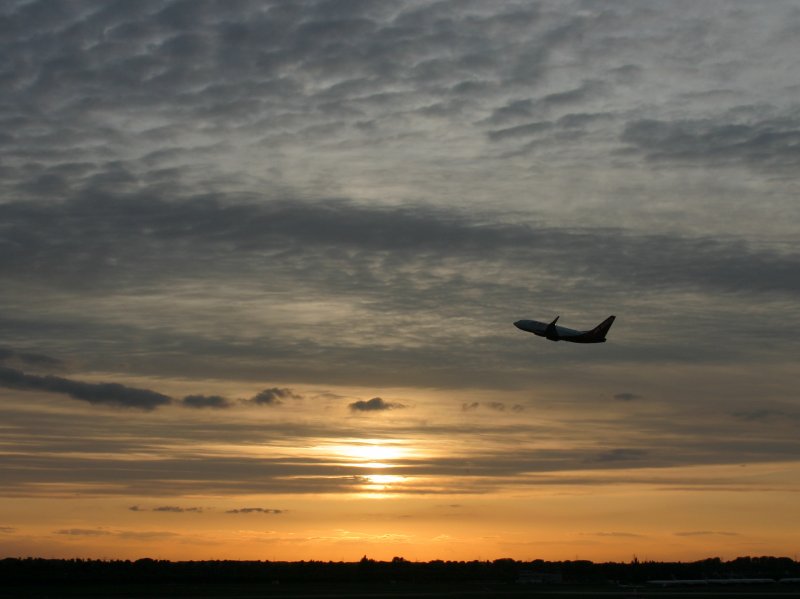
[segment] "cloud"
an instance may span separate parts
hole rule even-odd
[[[505,402],[492,401],[494,402],[483,402],[485,403],[478,402],[466,403],[462,404],[462,411],[474,411],[482,406],[488,409],[498,412],[503,412],[507,409],[518,413],[525,410],[524,406],[520,404],[513,404],[509,409]]]
[[[125,386],[117,383],[88,383],[52,376],[29,375],[15,369],[0,367],[0,385],[7,387],[24,390],[36,390],[67,395],[75,399],[86,401],[94,405],[108,405],[149,411],[168,404],[172,401],[169,397],[153,391]]]
[[[293,392],[291,389],[274,387],[272,388],[265,389],[249,400],[250,403],[258,405],[280,405],[284,399],[300,399],[303,397]]]
[[[42,376],[27,374],[16,369],[0,366],[0,386],[24,390],[37,390],[62,394],[97,405],[111,405],[150,411],[173,402],[172,398],[151,390],[129,387],[116,383],[89,383],[52,376]],[[218,395],[193,394],[184,397],[179,403],[183,407],[194,409],[225,409],[233,407],[234,403],[226,398]],[[277,405],[281,403],[280,399],[291,398],[299,399],[303,397],[288,388],[270,388],[261,392],[249,400],[239,400],[243,403],[262,405]],[[27,358],[27,362],[51,366],[54,362],[44,356],[34,355],[33,360]],[[0,360],[15,358],[21,355],[9,350],[0,350]]]
[[[199,507],[190,507],[186,508],[177,506],[161,506],[157,507],[153,507],[151,511],[155,512],[159,512],[182,513],[191,512],[198,513],[203,512],[203,508]],[[137,511],[142,511],[140,510],[134,510]]]
[[[55,531],[54,534],[77,537],[90,537],[111,536],[116,537],[121,539],[149,541],[176,537],[178,533],[173,533],[165,531],[134,531],[116,530],[116,531],[101,529],[64,529]]]
[[[48,356],[42,354],[26,352],[21,352],[8,348],[0,348],[0,363],[5,362],[19,363],[27,366],[38,367],[45,367],[49,369],[59,368],[63,366],[63,362],[61,360]]]
[[[405,407],[404,404],[387,402],[380,397],[376,397],[366,401],[362,400],[349,404],[349,408],[353,411],[369,412],[376,411],[386,411],[394,409],[401,409]]]
[[[591,456],[589,460],[603,463],[616,462],[620,462],[639,461],[644,459],[647,455],[647,450],[636,448],[617,448],[601,453],[595,456]]]
[[[487,132],[488,138],[492,141],[499,141],[516,138],[528,138],[553,129],[553,124],[546,122],[535,122]]]
[[[5,526],[0,526],[0,534],[9,534],[13,533],[17,530],[15,527]]]
[[[192,507],[170,506],[170,505],[151,508],[145,508],[135,505],[128,508],[129,511],[140,512],[149,512],[147,511],[156,512],[179,513],[202,513],[205,509],[201,507]]]
[[[56,531],[54,534],[83,537],[92,536],[106,536],[114,534],[109,531],[101,529],[84,529],[76,528],[74,529],[64,529]]]
[[[645,538],[645,535],[635,533],[621,532],[612,531],[608,532],[582,533],[581,534],[589,536],[607,537],[624,538]]]
[[[235,514],[264,513],[265,514],[281,514],[286,511],[281,509],[263,508],[255,508],[241,508],[228,510],[224,513]]]
[[[765,422],[769,421],[772,425],[776,422],[791,423],[800,420],[800,409],[790,403],[777,405],[781,407],[757,407],[735,411],[730,414],[735,418],[747,422]]]
[[[383,301],[409,302],[428,288],[417,283],[396,294],[403,264],[417,268],[453,260],[497,263],[509,271],[527,271],[546,254],[548,268],[566,277],[635,289],[681,290],[686,287],[714,291],[742,291],[741,280],[748,280],[747,293],[780,292],[798,294],[800,285],[791,275],[800,263],[800,256],[790,251],[754,245],[741,239],[667,234],[641,234],[618,229],[580,228],[553,228],[530,222],[512,224],[451,209],[424,207],[373,207],[346,201],[269,201],[258,204],[209,198],[169,202],[147,197],[120,197],[110,206],[88,195],[73,201],[33,206],[12,203],[0,204],[0,218],[11,236],[24,235],[26,243],[0,255],[0,271],[16,280],[24,274],[69,289],[82,282],[114,287],[139,284],[156,289],[177,277],[199,281],[211,275],[238,282],[269,275],[282,284],[297,285],[299,281],[323,294],[346,293],[360,289]],[[288,252],[282,266],[257,260],[257,256],[277,254]],[[384,271],[375,271],[373,261],[384,259]],[[235,254],[237,270],[227,266]],[[68,231],[59,225],[66,220],[72,224]],[[509,284],[497,291],[516,292]],[[483,290],[472,281],[474,293]]]
[[[190,395],[183,398],[182,405],[189,408],[200,409],[221,409],[228,408],[232,405],[230,401],[223,397],[219,396]]]
[[[504,122],[530,118],[533,114],[534,105],[533,100],[528,98],[524,99],[510,101],[505,105],[495,109],[487,122],[494,123],[504,123]]]
[[[622,392],[616,394],[613,396],[615,400],[628,402],[637,400],[642,399],[642,396],[634,393],[626,392]]]
[[[180,536],[179,534],[167,531],[118,531],[113,534],[119,538],[125,540],[148,541],[156,541],[162,539],[168,539]]]
[[[281,405],[285,399],[302,399],[302,395],[297,394],[292,390],[288,388],[280,388],[275,387],[266,389],[249,399],[244,399],[238,400],[241,405],[274,406]],[[235,403],[221,396],[189,395],[182,400],[182,404],[186,407],[200,409],[208,408],[217,409],[224,409],[233,407]]]
[[[716,119],[668,121],[650,119],[634,121],[627,124],[620,139],[644,152],[647,159],[654,161],[674,161],[698,166],[721,165],[742,165],[754,167],[796,167],[800,162],[800,116],[795,114],[787,117],[752,121],[735,120],[733,115],[727,119],[723,116]]]
[[[787,415],[782,412],[770,409],[753,409],[750,410],[734,412],[732,415],[736,418],[749,422],[762,421],[774,417],[784,417]]]
[[[111,405],[150,411],[173,402],[170,397],[151,390],[129,387],[116,383],[88,383],[52,376],[31,375],[12,368],[0,367],[0,386],[25,390],[40,390],[48,392],[65,394],[76,399],[83,400],[95,405]],[[186,396],[179,402],[183,407],[195,409],[226,409],[235,405],[229,400],[221,396],[196,394]],[[247,402],[262,405],[270,402],[264,400],[271,398],[275,402],[277,397],[300,397],[288,389],[266,389],[251,400],[242,400]],[[50,361],[36,359],[37,363],[51,365]]]
[[[734,532],[718,531],[689,531],[685,532],[679,532],[673,533],[677,536],[687,537],[702,536],[739,536],[739,533]]]
[[[555,93],[549,94],[543,97],[540,102],[544,105],[549,107],[579,104],[588,98],[597,96],[607,89],[607,86],[604,82],[596,80],[585,80],[579,87]]]

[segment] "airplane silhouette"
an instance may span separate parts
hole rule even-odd
[[[615,316],[612,315],[594,328],[586,331],[578,331],[566,327],[555,325],[559,318],[558,316],[548,324],[533,320],[519,320],[513,323],[519,329],[553,341],[563,340],[578,343],[600,343],[606,341],[606,335],[609,329],[615,320]]]

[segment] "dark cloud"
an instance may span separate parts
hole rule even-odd
[[[627,402],[642,399],[642,396],[634,393],[626,392],[622,392],[616,394],[613,396],[615,400],[623,401]]]
[[[408,115],[424,114],[430,106],[449,128],[468,132],[473,122],[492,122],[498,126],[536,118],[535,111],[550,110],[556,120],[566,108],[594,109],[614,103],[636,114],[660,109],[689,92],[702,93],[722,79],[719,55],[737,48],[742,39],[726,30],[739,19],[718,19],[695,6],[677,18],[668,9],[637,6],[564,8],[534,4],[462,5],[456,11],[449,2],[350,4],[334,11],[329,3],[303,0],[288,4],[185,2],[180,1],[86,4],[54,10],[41,0],[11,5],[4,13],[0,79],[7,93],[1,117],[8,155],[27,161],[7,161],[10,186],[41,197],[61,197],[65,186],[85,186],[93,174],[131,152],[145,156],[156,150],[183,173],[221,163],[214,151],[199,163],[186,159],[217,145],[220,154],[240,143],[226,140],[261,137],[275,149],[302,142],[306,152],[353,146],[352,132],[360,122],[379,123],[382,135],[357,140],[364,149],[404,135],[441,142],[440,129],[417,125]],[[646,101],[647,89],[666,79],[682,83],[653,106]],[[748,21],[762,43],[776,25],[765,16],[751,14]],[[743,96],[746,74],[759,67],[754,60],[733,73],[729,86]],[[117,181],[127,189],[143,176],[141,170]],[[681,35],[662,36],[664,22],[674,22]],[[604,138],[592,153],[597,157],[608,148]],[[688,73],[699,70],[707,75],[696,82]],[[48,167],[75,165],[57,174]],[[128,114],[135,127],[114,116]],[[615,85],[624,87],[624,95],[613,95]],[[305,160],[304,180],[313,161]],[[644,83],[631,94],[631,83]],[[706,34],[722,46],[707,43]],[[152,136],[164,136],[151,146]]]
[[[0,363],[5,362],[18,363],[26,366],[53,369],[61,368],[64,364],[61,360],[48,356],[42,354],[26,352],[21,352],[8,348],[0,348]]]
[[[733,416],[739,419],[752,422],[765,420],[777,416],[786,416],[779,411],[768,409],[754,409],[752,410],[734,412]]]
[[[494,129],[487,132],[488,139],[493,142],[499,142],[511,140],[528,141],[528,148],[533,148],[539,142],[552,144],[577,139],[589,133],[593,128],[613,121],[615,117],[608,113],[568,113],[553,121],[536,120],[500,129]]]
[[[199,507],[182,507],[175,505],[164,505],[152,508],[144,508],[137,505],[133,505],[127,509],[133,512],[164,512],[176,514],[181,514],[185,512],[194,513],[199,513],[203,512],[203,508]]]
[[[549,107],[554,106],[566,106],[580,103],[589,97],[593,97],[599,94],[608,87],[606,84],[600,81],[594,80],[586,80],[579,87],[556,93],[549,94],[541,99],[541,103]]]
[[[173,403],[172,398],[151,390],[129,387],[116,383],[89,383],[52,376],[31,375],[16,369],[0,366],[0,386],[30,391],[35,390],[69,395],[75,399],[83,400],[95,405],[112,405],[149,411]],[[178,403],[184,407],[195,409],[225,409],[233,407],[235,403],[225,397],[214,395],[193,394],[185,397]],[[259,405],[275,405],[281,403],[279,398],[293,398],[298,399],[302,397],[288,388],[270,388],[263,391],[250,400],[240,400],[241,402]],[[34,354],[21,354],[8,350],[0,350],[0,361],[15,358],[34,364],[50,365],[61,363],[47,357]]]
[[[487,122],[497,124],[529,118],[533,116],[534,103],[531,99],[513,100],[505,105],[494,110]]]
[[[506,403],[494,401],[495,402],[473,402],[468,404],[466,403],[462,404],[462,411],[474,411],[482,406],[488,409],[498,412],[503,412],[509,409],[514,412],[518,413],[524,411],[525,407],[520,404],[514,404],[509,407]]]
[[[152,410],[171,403],[171,399],[165,395],[145,389],[129,387],[116,383],[89,383],[52,376],[42,376],[26,374],[21,371],[0,366],[0,385],[11,388],[32,391],[36,390],[67,395],[73,398],[97,405],[106,405],[144,410]]]
[[[405,407],[404,404],[388,402],[379,397],[376,397],[366,401],[362,400],[349,404],[349,408],[353,411],[369,412],[376,411],[385,411],[395,409],[400,409]]]
[[[610,73],[614,79],[620,83],[627,84],[632,84],[640,80],[643,75],[643,69],[639,65],[633,64],[628,64],[612,68]]]
[[[612,531],[610,532],[604,532],[586,533],[582,533],[588,536],[608,537],[629,538],[645,538],[645,535],[638,534],[634,533],[622,532],[616,532]]]
[[[126,531],[98,529],[63,529],[54,531],[54,534],[77,537],[88,537],[111,536],[122,539],[152,541],[160,539],[172,538],[178,536],[177,533],[173,533],[165,531]]]
[[[223,409],[231,407],[232,403],[226,398],[218,396],[194,395],[190,395],[183,398],[182,405],[189,408],[202,409],[210,408],[211,409]]]
[[[514,138],[527,138],[545,132],[549,131],[553,128],[553,124],[548,122],[535,122],[497,130],[489,131],[488,136],[491,141],[499,141]]]
[[[599,123],[606,122],[613,119],[613,115],[606,113],[569,113],[559,118],[556,122],[558,126],[566,129],[585,128],[594,124]]]
[[[204,511],[202,507],[188,507],[188,508],[177,506],[158,506],[160,507],[155,507],[150,511],[157,512],[184,513],[200,513]]]
[[[789,117],[750,122],[725,122],[721,120],[688,120],[682,121],[640,120],[626,124],[621,140],[632,145],[643,152],[648,159],[654,161],[674,161],[689,165],[704,166],[728,164],[767,168],[796,167],[800,162],[800,116],[794,115]]]
[[[696,536],[739,536],[739,533],[734,532],[716,531],[689,531],[685,532],[679,532],[673,533],[677,536],[689,537]]]
[[[369,83],[341,101],[376,96],[403,82],[434,90],[447,83],[501,70],[505,79],[523,75],[527,79],[539,77],[550,40],[537,36],[519,46],[503,33],[525,33],[538,25],[538,7],[497,7],[494,11],[478,10],[444,11],[438,4],[398,6],[382,2],[350,6],[333,14],[327,3],[298,1],[290,6],[231,3],[230,7],[209,3],[164,2],[161,6],[141,2],[130,7],[114,2],[102,7],[61,10],[57,21],[31,18],[35,8],[46,14],[39,1],[9,11],[5,20],[10,34],[3,48],[7,56],[19,57],[3,73],[13,86],[16,104],[22,112],[25,100],[34,106],[46,105],[73,116],[72,129],[88,125],[81,117],[91,108],[113,109],[122,106],[164,111],[177,118],[188,114],[201,122],[213,115],[223,123],[260,115],[270,107],[290,111],[293,102],[307,103],[306,110],[314,107],[314,88],[326,90],[350,79]],[[53,99],[63,85],[72,90],[71,101],[57,102]],[[523,55],[503,62],[504,50],[516,50]],[[279,93],[278,82],[294,94]],[[27,65],[28,78],[18,71]],[[177,100],[182,100],[180,107],[168,108]]]
[[[234,509],[228,510],[224,513],[235,514],[264,513],[265,514],[281,514],[286,511],[281,509],[261,508],[240,508],[238,509]]]
[[[258,405],[280,405],[284,399],[300,399],[303,397],[290,390],[292,389],[274,387],[272,388],[265,389],[249,400],[249,402]]]
[[[610,462],[620,462],[641,461],[647,457],[647,450],[636,448],[616,448],[590,457],[588,460],[607,463]]]
[[[794,406],[788,405],[785,407],[760,407],[741,410],[733,412],[732,416],[740,420],[748,422],[773,422],[777,420],[784,422],[792,422],[800,420],[800,411]]]
[[[593,80],[584,82],[581,86],[560,92],[548,94],[538,98],[528,98],[511,101],[505,105],[495,109],[485,122],[495,125],[499,125],[511,122],[529,121],[538,116],[540,118],[552,109],[574,105],[579,105],[602,94],[607,89],[609,85]],[[496,141],[507,138],[525,136],[546,131],[555,125],[551,122],[534,122],[506,128],[489,133],[489,140]],[[572,115],[566,115],[558,119],[558,125],[571,126],[583,125],[598,118],[607,118],[612,115],[607,114],[601,115],[593,115],[578,119]]]
[[[274,387],[265,389],[250,399],[243,399],[238,402],[241,405],[274,406],[282,404],[285,399],[302,399],[302,396],[287,388],[282,388]],[[225,409],[233,407],[237,404],[229,399],[220,396],[191,395],[185,397],[181,402],[183,406],[191,408],[200,409],[208,408],[215,409]]]
[[[377,291],[379,280],[400,275],[400,266],[412,258],[422,265],[450,259],[490,261],[509,268],[527,268],[547,255],[547,267],[565,276],[645,289],[691,287],[742,292],[745,279],[748,293],[776,291],[798,293],[800,285],[792,275],[800,262],[798,255],[787,251],[752,245],[741,239],[658,234],[644,235],[617,229],[557,229],[529,223],[508,224],[455,211],[421,207],[370,207],[340,200],[309,202],[228,203],[207,197],[188,202],[168,202],[146,197],[129,197],[109,203],[85,198],[63,203],[31,206],[11,203],[0,205],[7,239],[18,239],[0,259],[0,271],[11,277],[32,277],[68,288],[91,282],[100,286],[155,285],[178,276],[189,279],[212,275],[232,279],[271,275],[289,283],[301,278],[330,292]],[[284,263],[274,264],[259,259],[264,252],[286,254]],[[379,274],[371,269],[376,257],[382,258],[384,270]],[[417,290],[414,284],[400,298]],[[72,223],[68,230],[60,224],[65,221]],[[227,267],[235,259],[236,271]]]
[[[56,531],[54,534],[82,537],[93,536],[105,536],[112,535],[112,532],[102,529],[82,529],[76,528],[74,529],[64,529]]]
[[[117,531],[112,533],[117,537],[124,540],[147,541],[156,541],[162,539],[168,539],[180,536],[178,533],[174,533],[167,531]]]

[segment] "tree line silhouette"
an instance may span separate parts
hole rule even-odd
[[[101,583],[149,584],[156,583],[232,583],[291,584],[298,585],[310,583],[373,583],[400,582],[426,584],[431,583],[518,583],[521,576],[541,576],[543,581],[570,584],[640,584],[649,580],[692,579],[775,579],[800,578],[800,563],[787,557],[740,557],[730,561],[713,558],[692,562],[661,562],[632,560],[626,563],[616,562],[595,563],[587,560],[559,561],[499,559],[491,561],[443,561],[413,562],[400,557],[387,561],[378,561],[365,557],[358,562],[292,561],[171,561],[146,558],[134,560],[55,559],[33,558],[6,558],[0,560],[0,580],[12,585],[39,584],[67,585]]]

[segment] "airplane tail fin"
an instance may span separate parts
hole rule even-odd
[[[613,323],[615,319],[614,315],[610,316],[592,330],[591,333],[592,337],[602,339],[604,340],[607,333]]]

